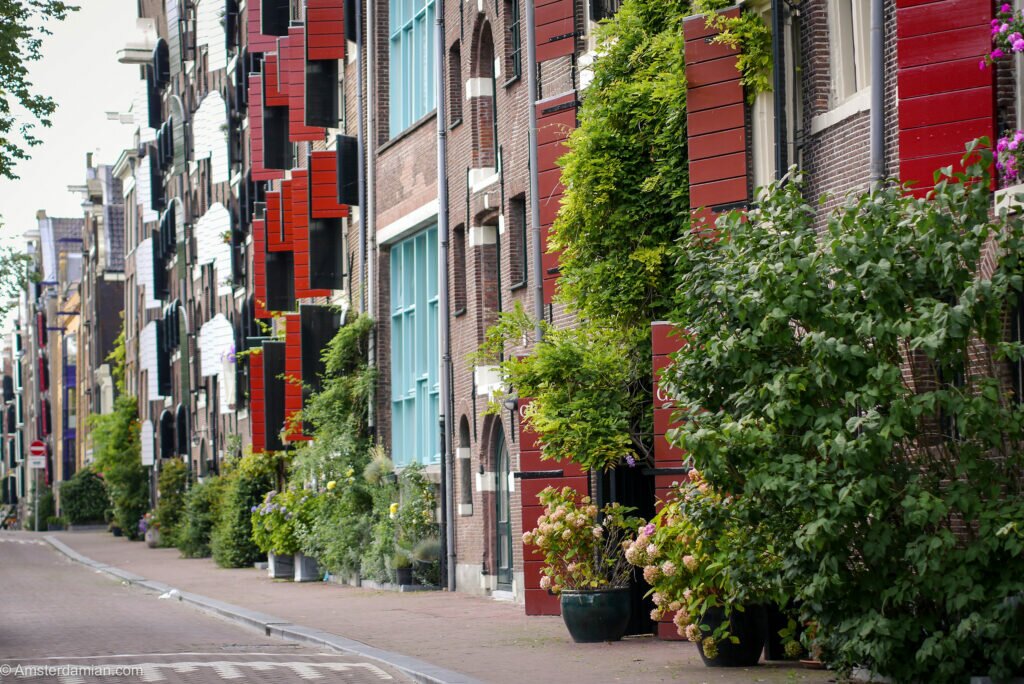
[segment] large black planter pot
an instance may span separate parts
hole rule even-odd
[[[727,639],[717,642],[718,654],[713,660],[706,656],[701,643],[697,644],[700,655],[706,666],[713,667],[745,667],[754,666],[759,662],[766,638],[766,623],[763,606],[749,606],[743,611],[733,610],[729,618],[728,632],[739,639],[738,645]],[[701,619],[701,623],[709,627],[712,635],[726,620],[725,611],[719,607],[709,608]]]
[[[561,615],[575,643],[593,643],[620,640],[625,634],[631,614],[631,596],[629,588],[617,588],[597,590],[563,590],[560,595]]]

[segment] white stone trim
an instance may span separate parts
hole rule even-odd
[[[857,114],[870,110],[870,87],[866,87],[832,109],[811,119],[810,128],[812,135],[819,133]]]
[[[486,225],[482,226],[474,226],[470,228],[469,235],[469,247],[471,248],[479,246],[495,244],[497,239],[497,233],[496,226],[492,225]]]
[[[487,77],[475,77],[468,79],[465,83],[465,97],[467,100],[478,97],[494,97],[494,79]]]
[[[457,459],[470,459],[472,451],[470,447],[457,447],[455,450],[455,454]]]
[[[502,385],[499,367],[495,365],[490,365],[486,366],[478,366],[474,367],[474,382],[478,396],[489,396],[493,393],[495,389],[500,389]]]
[[[488,471],[481,473],[476,473],[476,490],[480,492],[493,492],[496,488],[496,474],[492,471]]]
[[[438,201],[436,198],[378,230],[376,236],[378,244],[383,245],[396,242],[436,220],[438,212]]]
[[[469,182],[471,191],[475,193],[495,184],[500,180],[500,176],[497,170],[493,167],[485,167],[481,168],[474,168],[469,171]]]
[[[460,516],[465,517],[469,517],[473,515],[473,504],[461,504],[461,502],[458,506],[458,512]]]

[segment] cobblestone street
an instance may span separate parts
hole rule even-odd
[[[0,535],[0,575],[3,579],[0,632],[0,682],[81,684],[124,682],[210,683],[228,681],[291,683],[310,680],[344,682],[411,681],[399,672],[359,658],[317,650],[266,636],[170,600],[163,600],[71,561],[41,539],[24,533]],[[88,673],[95,667],[99,676]]]

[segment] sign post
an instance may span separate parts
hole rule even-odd
[[[47,445],[42,440],[35,440],[29,444],[29,459],[28,466],[33,471],[34,477],[34,494],[33,498],[34,510],[33,520],[34,530],[38,532],[40,528],[39,513],[40,484],[39,471],[46,469],[46,463]]]

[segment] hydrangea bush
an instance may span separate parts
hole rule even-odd
[[[1024,141],[1024,130],[1009,131],[998,140],[996,148],[997,156],[995,164],[1000,176],[1003,186],[1020,182],[1024,171],[1022,167],[1024,160],[1020,153],[1024,151],[1021,146]]]
[[[564,590],[589,590],[627,587],[632,576],[632,569],[624,554],[627,538],[638,529],[641,519],[630,515],[632,510],[619,504],[609,504],[601,509],[587,496],[580,497],[576,491],[569,487],[558,489],[549,486],[537,495],[545,509],[534,530],[526,532],[523,537],[524,544],[535,546],[545,557],[540,583],[542,588],[557,594]]]
[[[300,551],[297,533],[297,527],[309,527],[300,521],[300,516],[309,517],[310,505],[313,494],[304,490],[279,492],[272,490],[266,494],[261,505],[252,507],[252,538],[261,551],[281,556],[292,555]]]
[[[1024,53],[1024,10],[1015,12],[1009,3],[1004,3],[996,13],[996,17],[991,20],[991,31],[993,50],[979,63],[979,68],[984,68],[999,59],[1015,53]]]

